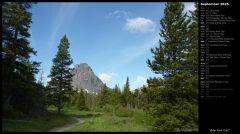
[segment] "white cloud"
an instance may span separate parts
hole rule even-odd
[[[127,19],[126,22],[125,26],[126,30],[127,30],[132,33],[137,33],[139,32],[144,33],[149,32],[153,32],[155,29],[156,24],[151,20],[143,17],[136,17],[138,18]]]
[[[190,12],[188,11],[194,11],[195,9],[194,3],[192,2],[186,2],[184,3],[185,9],[184,7],[184,12],[187,12],[189,15]]]
[[[47,81],[48,83],[51,79],[49,76],[47,79]]]
[[[70,68],[74,68],[74,65],[72,64],[68,67]]]
[[[44,82],[43,83],[45,86],[49,80],[50,82],[51,78],[49,78],[47,73],[43,72],[42,74],[42,72],[38,74],[37,77],[38,81]]]
[[[113,18],[118,18],[116,19],[123,18],[128,18],[130,13],[131,12],[129,12],[122,10],[115,10],[115,11],[108,13],[105,17],[106,19]]]
[[[138,88],[144,86],[142,85],[147,85],[146,81],[148,81],[146,80],[148,79],[143,76],[139,76],[141,75],[137,76],[133,82],[132,89],[133,90],[137,89]]]
[[[98,77],[105,83],[108,82],[112,80],[113,76],[117,76],[119,74],[113,73],[101,73],[101,75],[100,73]]]

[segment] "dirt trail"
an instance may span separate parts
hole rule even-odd
[[[73,127],[77,124],[81,124],[85,122],[81,119],[76,117],[72,117],[77,120],[77,123],[69,124],[66,125],[61,127],[54,128],[48,131],[51,132],[63,132],[68,129]]]

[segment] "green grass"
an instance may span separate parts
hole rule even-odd
[[[122,116],[114,116],[110,113],[105,113],[98,116],[89,116],[82,119],[85,121],[83,124],[78,124],[74,127],[67,130],[66,131],[71,132],[82,131],[87,132],[92,131],[103,132],[110,131],[108,132],[125,131],[132,131],[132,132],[136,131],[140,132],[141,131],[145,132],[147,131],[151,131],[151,129],[150,125],[152,120],[151,119],[146,113],[141,110],[135,110],[131,109],[133,113],[132,116],[128,117],[122,117],[123,114],[120,115]]]
[[[121,117],[132,117],[134,113],[134,111],[133,110],[128,108],[121,107],[117,109],[116,112],[116,116]]]
[[[77,131],[104,131],[104,132],[108,131],[112,132],[121,131],[151,131],[151,126],[152,120],[143,110],[127,109],[121,108],[117,110],[115,116],[110,112],[104,112],[84,111],[80,111],[71,108],[67,108],[63,110],[63,114],[59,115],[56,113],[56,109],[52,107],[48,107],[49,115],[47,116],[36,118],[27,117],[16,119],[6,120],[2,120],[2,131],[7,132],[44,132],[48,131],[53,128],[62,126],[76,122],[72,117],[76,117],[81,118],[85,122],[82,124],[76,124],[76,126],[66,131],[76,132]]]
[[[66,124],[77,122],[75,120],[71,118],[71,116],[64,114],[58,115],[53,109],[49,109],[49,115],[47,116],[37,118],[27,117],[23,118],[25,119],[10,119],[2,120],[2,131],[7,132],[45,132],[51,129],[52,128],[62,126]]]
[[[95,117],[102,115],[102,113],[101,112],[87,111],[81,111],[74,109],[68,108],[70,109],[65,109],[64,112],[65,114],[72,117],[87,118],[94,116]]]

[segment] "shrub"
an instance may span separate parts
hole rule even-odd
[[[159,118],[157,118],[154,125],[155,131],[176,131],[178,127],[179,128],[181,126],[180,121],[181,120],[179,120],[173,116],[171,115],[163,115]]]
[[[108,104],[107,104],[103,106],[102,109],[103,111],[109,113],[113,111],[113,106],[112,106]]]
[[[131,109],[122,107],[119,107],[116,111],[116,116],[123,117],[132,117],[133,115],[133,111]]]

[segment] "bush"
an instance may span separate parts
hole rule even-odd
[[[179,120],[175,117],[171,115],[164,115],[160,116],[159,118],[157,118],[155,123],[154,126],[155,131],[168,131],[172,132],[173,131],[177,131],[178,127],[179,129],[181,125],[180,120]]]
[[[108,104],[107,104],[103,106],[102,109],[103,111],[109,113],[113,111],[113,106],[112,106]]]
[[[119,107],[116,111],[116,116],[121,117],[132,117],[133,115],[133,111],[131,109],[122,107]]]
[[[180,120],[181,120],[181,127],[182,131],[186,131],[190,130],[188,131],[196,130],[198,127],[198,109],[197,105],[192,104],[187,102],[182,102],[182,103],[173,107],[172,112],[173,115]]]
[[[16,119],[23,118],[24,118],[28,115],[26,115],[22,112],[17,109],[14,108],[10,105],[6,106],[5,106],[3,110],[3,117],[6,118]]]
[[[89,111],[89,108],[85,106],[81,106],[80,105],[79,110],[85,111]]]
[[[179,102],[174,105],[170,105],[167,103],[163,103],[157,104],[150,108],[148,112],[155,118],[154,129],[156,131],[194,131],[198,129],[198,109],[197,105],[189,103],[190,102],[184,101],[177,101]]]

